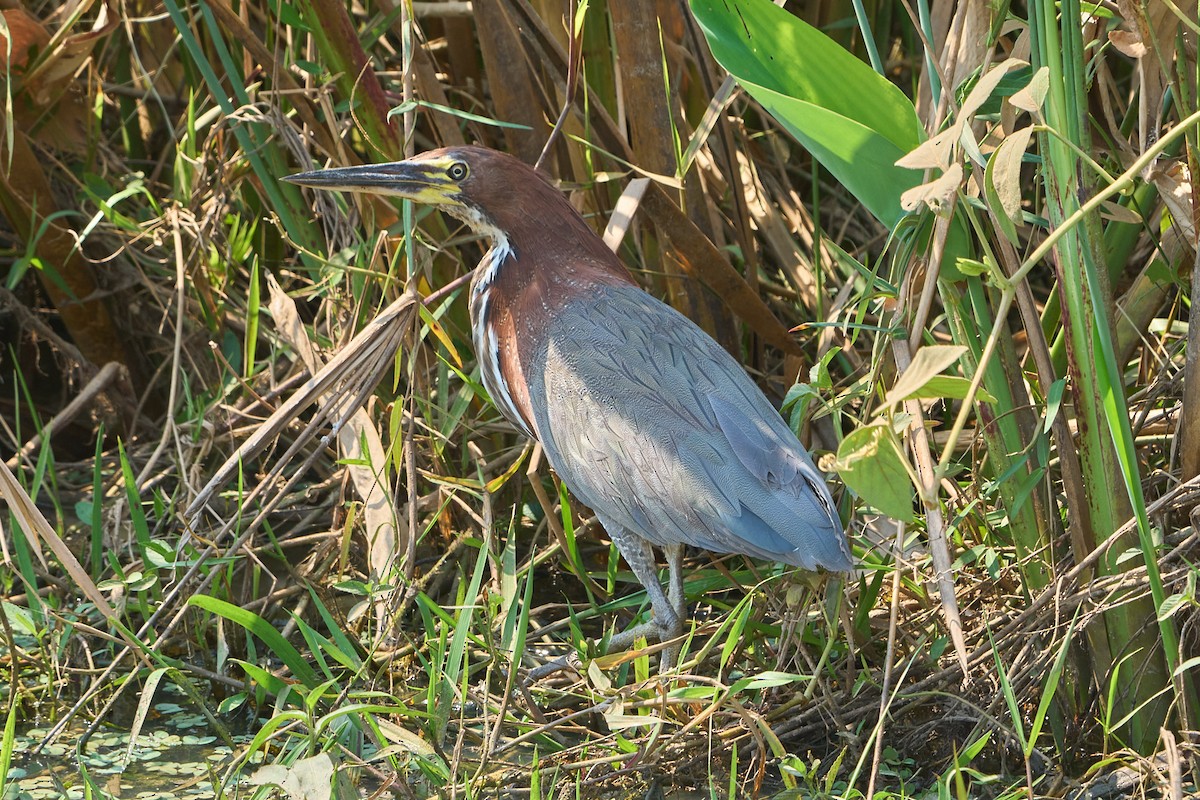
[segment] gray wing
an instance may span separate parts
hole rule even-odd
[[[741,553],[804,567],[843,571],[851,567],[850,554],[825,481],[786,424],[730,354],[684,316],[635,287],[605,287],[569,305],[552,322],[544,344],[544,370],[528,376],[531,393],[546,399],[537,412],[537,429],[548,458],[573,492],[603,517],[661,546],[680,542],[717,552]]]

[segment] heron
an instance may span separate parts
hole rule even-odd
[[[653,618],[610,637],[608,651],[626,650],[642,637],[668,644],[682,634],[687,613],[682,562],[686,545],[721,554],[741,554],[817,572],[841,573],[852,569],[851,551],[826,481],[800,441],[739,363],[693,321],[641,288],[621,261],[545,176],[513,156],[475,145],[435,149],[401,162],[317,170],[285,178],[304,187],[390,195],[433,206],[465,223],[491,244],[473,274],[469,298],[473,342],[483,384],[500,413],[524,435],[541,444],[547,460],[573,494],[592,510],[648,595]],[[662,549],[669,570],[666,590],[660,583],[654,548]],[[666,646],[659,667],[667,670],[679,650]]]

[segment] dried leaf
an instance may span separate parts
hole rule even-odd
[[[384,739],[391,745],[432,761],[438,758],[438,750],[417,733],[409,730],[379,715],[373,719],[373,724],[377,726]]]
[[[1139,34],[1133,31],[1115,30],[1108,33],[1109,42],[1119,51],[1130,58],[1140,59],[1145,56],[1148,50]]]
[[[1172,225],[1178,229],[1181,236],[1195,252],[1200,251],[1197,240],[1197,231],[1194,223],[1195,215],[1193,200],[1192,178],[1186,165],[1181,161],[1173,161],[1162,167],[1157,167],[1149,173],[1148,178],[1158,189],[1159,193],[1171,216]]]
[[[34,95],[35,103],[44,104],[48,102],[73,80],[80,67],[89,59],[96,45],[117,27],[118,15],[111,13],[107,2],[102,4],[91,30],[81,33],[69,34],[65,28],[56,33],[50,45],[51,49],[44,57],[39,58],[37,64],[27,77],[27,86]]]
[[[652,219],[663,235],[671,241],[682,267],[687,273],[708,285],[737,316],[766,341],[789,353],[798,353],[798,346],[767,304],[747,283],[745,279],[730,263],[727,257],[707,238],[658,185],[650,183],[639,208]]]
[[[0,459],[0,494],[12,516],[37,554],[44,568],[49,571],[41,551],[37,546],[39,542],[47,546],[58,560],[59,564],[74,584],[84,594],[108,620],[118,620],[119,616],[93,581],[87,570],[80,563],[69,546],[58,534],[5,463]]]
[[[250,776],[249,782],[254,785],[277,785],[286,792],[290,800],[329,800],[332,792],[332,779],[334,771],[334,764],[329,754],[324,752],[312,757],[298,760],[289,766],[273,764],[262,767]]]
[[[617,251],[630,225],[650,181],[648,178],[637,178],[630,181],[622,193],[615,206],[604,231],[603,238],[606,245],[613,251]]]
[[[907,211],[913,211],[923,204],[927,206],[936,213],[939,213],[949,205],[953,199],[963,178],[963,170],[960,164],[955,163],[949,167],[942,176],[933,181],[914,188],[904,193],[901,198],[901,207]]]
[[[897,166],[913,169],[926,169],[935,168],[945,170],[950,166],[954,147],[961,135],[961,126],[956,124],[923,142],[896,162]]]
[[[1000,206],[1000,210],[1015,226],[1021,224],[1021,172],[1022,160],[1033,132],[1033,126],[1028,126],[1015,132],[1004,140],[992,156],[988,179],[995,193],[995,197]]]
[[[1180,18],[1194,20],[1196,16],[1196,0],[1166,3],[1161,0],[1118,0],[1117,4],[1123,19],[1123,29],[1109,32],[1109,40],[1120,52],[1132,58],[1141,59],[1157,44],[1158,48],[1170,49],[1180,24]],[[1157,72],[1157,64],[1143,65],[1149,67]]]
[[[1011,19],[1001,26],[1001,35],[1005,36],[1015,30],[1019,31],[1016,40],[1013,44],[1009,53],[1010,57],[1028,61],[1031,53],[1031,35],[1029,27],[1025,22]]]
[[[50,35],[38,19],[22,8],[5,9],[1,12],[11,38],[11,48],[8,44],[7,37],[0,33],[0,61],[6,72],[23,72],[37,53],[44,52],[50,41]]]
[[[961,107],[959,113],[959,118],[963,120],[970,120],[979,109],[986,103],[1009,72],[1020,67],[1029,66],[1026,62],[1011,58],[997,65],[977,81]]]
[[[62,31],[52,37],[40,21],[21,8],[7,9],[2,12],[11,37],[11,71],[19,80],[14,82],[13,117],[17,127],[45,146],[77,152],[86,146],[88,102],[82,90],[83,84],[74,80],[75,73],[89,55],[96,41],[115,27],[115,16],[110,18],[104,5],[97,21],[98,31],[69,37]],[[0,65],[8,66],[9,48],[4,36],[0,34]]]
[[[375,575],[385,575],[398,552],[394,498],[391,491],[392,481],[387,455],[380,435],[367,412],[359,407],[337,431],[339,449],[363,505],[363,516],[369,544],[369,565]],[[316,375],[326,366],[305,332],[293,300],[282,289],[272,275],[267,277],[270,296],[269,307],[278,335],[289,343],[312,374]],[[338,408],[334,417],[340,417],[345,409],[339,408],[347,399],[341,395],[326,394],[317,401],[322,405],[331,404]]]
[[[1043,66],[1036,71],[1026,86],[1010,96],[1009,103],[1017,108],[1035,114],[1039,113],[1049,88],[1049,71],[1047,67]]]
[[[1100,211],[1102,218],[1111,220],[1122,223],[1139,224],[1143,223],[1143,218],[1137,212],[1114,201],[1106,201],[1101,204]]]

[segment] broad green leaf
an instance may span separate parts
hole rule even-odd
[[[938,375],[931,378],[915,391],[905,396],[903,400],[916,399],[942,399],[963,400],[967,395],[971,381],[965,377]],[[976,391],[975,400],[979,402],[996,403],[996,398],[981,387]]]
[[[967,348],[959,345],[926,345],[918,350],[908,367],[885,397],[885,403],[891,405],[917,393],[929,380],[957,362]]]
[[[1177,593],[1169,596],[1162,603],[1158,610],[1158,617],[1159,621],[1167,619],[1174,615],[1181,608],[1188,604],[1191,599],[1185,594]]]
[[[960,258],[955,261],[955,266],[962,275],[969,277],[976,277],[985,273],[989,270],[989,266],[986,262],[967,258]]]
[[[288,691],[291,684],[267,670],[255,664],[238,659],[230,659],[234,663],[239,664],[251,682],[271,696],[277,697]]]
[[[921,174],[896,166],[895,162],[922,142],[925,134],[910,100],[896,87],[828,37],[767,0],[692,0],[691,7],[718,62],[875,216],[890,228],[903,216],[899,196],[920,182]]]
[[[865,501],[889,517],[904,522],[913,521],[913,504],[916,494],[896,441],[889,428],[881,424],[857,429],[843,439],[838,450],[835,467],[842,480]]]
[[[35,621],[29,609],[5,601],[0,603],[0,613],[4,613],[8,620],[8,624],[18,633],[29,636],[36,636],[40,628]]]

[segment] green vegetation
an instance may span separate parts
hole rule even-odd
[[[29,790],[23,775],[76,796],[116,796],[93,734],[109,722],[148,738],[166,689],[220,751],[200,781],[218,798],[322,781],[339,796],[645,796],[652,785],[714,797],[1060,797],[1096,781],[1178,797],[1197,786],[1196,502],[1200,495],[1200,322],[1190,305],[1200,288],[1195,187],[1200,116],[1196,2],[929,5],[696,0],[671,4],[503,0],[464,2],[166,2],[162,5],[36,2],[2,11],[5,73],[0,146],[3,378],[0,550],[1,787]],[[647,600],[600,528],[487,400],[474,359],[462,279],[482,256],[481,244],[454,220],[382,198],[309,193],[278,178],[318,166],[380,161],[469,141],[539,160],[589,219],[613,244],[646,288],[691,316],[744,361],[830,474],[861,568],[844,586],[813,584],[778,565],[689,553],[686,590],[694,612],[676,674],[657,674],[657,644],[591,659],[590,644],[648,615]],[[575,651],[585,668],[530,683],[527,669]]]

